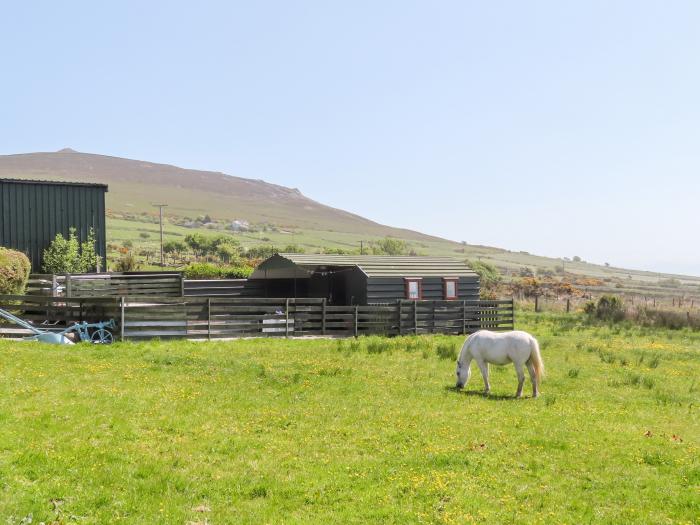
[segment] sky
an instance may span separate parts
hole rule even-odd
[[[288,2],[70,2],[6,2],[0,5],[0,155],[65,148],[217,171],[294,187],[313,199],[394,226],[405,227],[459,241],[559,257],[572,257],[624,267],[700,275],[700,249],[695,245],[700,227],[700,3],[693,1],[389,1],[300,1]]]

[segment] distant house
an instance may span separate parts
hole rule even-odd
[[[75,227],[78,238],[82,241],[86,239],[90,228],[94,230],[97,242],[96,253],[104,259],[106,255],[105,197],[108,187],[102,184],[9,179],[0,179],[0,246],[18,250],[27,254],[32,264],[32,272],[42,272],[43,252],[55,237],[57,233],[68,236],[70,228]]]
[[[269,258],[260,264],[251,276],[251,281],[259,282],[267,297],[326,298],[331,305],[362,305],[388,303],[400,300],[479,300],[479,277],[463,262],[447,257],[397,256],[358,256],[280,253]]]

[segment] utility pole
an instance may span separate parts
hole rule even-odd
[[[360,255],[363,255],[363,242],[361,239],[360,244]]]
[[[160,233],[160,266],[164,268],[164,263],[163,240],[163,208],[169,206],[166,204],[151,204],[155,207],[159,207],[159,211]]]

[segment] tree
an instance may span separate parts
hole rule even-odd
[[[223,243],[216,246],[216,255],[224,262],[228,264],[238,260],[239,251],[237,247],[227,243]]]
[[[208,238],[200,233],[195,233],[185,236],[184,241],[187,245],[192,251],[195,257],[204,255],[207,250],[209,243]]]
[[[80,243],[77,237],[75,228],[70,228],[68,240],[59,232],[49,246],[44,250],[43,257],[44,261],[43,268],[47,273],[82,273],[90,271],[95,271],[97,267],[102,265],[102,261],[101,257],[97,255],[95,247],[96,242],[94,230],[90,229],[86,240]]]

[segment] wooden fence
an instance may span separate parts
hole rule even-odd
[[[120,305],[121,298],[70,298],[35,295],[36,296],[28,296],[0,295],[0,307],[21,318],[31,323],[38,328],[51,331],[59,331],[77,322],[85,321],[90,322],[105,321],[111,319],[117,320],[121,310]],[[31,332],[0,318],[0,336],[15,336],[30,335]]]
[[[187,279],[183,281],[183,295],[190,297],[204,296],[205,297],[223,296],[232,297],[259,297],[264,294],[264,283],[253,281],[246,279]]]
[[[452,334],[470,333],[482,328],[494,330],[511,330],[514,324],[513,301],[399,301],[394,304],[381,306],[331,306],[322,299],[278,299],[214,297],[159,298],[135,299],[126,297],[114,298],[61,298],[42,296],[0,296],[0,306],[42,328],[58,330],[78,321],[93,322],[114,319],[118,326],[116,336],[124,340],[136,340],[156,337],[206,339],[243,337],[314,336],[402,335],[439,333]],[[22,331],[11,325],[0,324],[0,335],[20,335]]]

